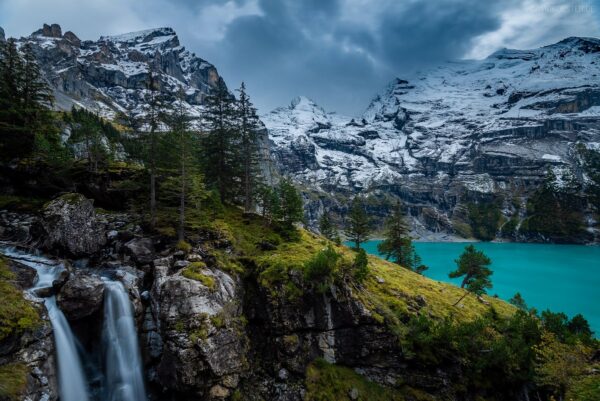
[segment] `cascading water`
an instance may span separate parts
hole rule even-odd
[[[77,350],[76,340],[64,315],[58,307],[54,296],[45,300],[45,304],[48,311],[53,329],[58,363],[58,371],[60,395],[61,401],[85,401],[89,400],[86,382],[82,365]]]
[[[77,341],[64,315],[56,303],[56,298],[53,296],[45,299],[45,304],[53,328],[58,366],[59,389],[61,401],[88,401],[89,399],[85,376],[81,361],[77,351]],[[20,252],[10,248],[0,250],[7,257],[16,259],[21,263],[36,270],[38,278],[31,292],[35,295],[36,289],[51,287],[53,282],[64,269],[62,265],[45,258]]]
[[[146,401],[141,360],[135,324],[131,303],[127,293],[121,282],[105,280],[104,319],[103,335],[106,369],[106,401]]]

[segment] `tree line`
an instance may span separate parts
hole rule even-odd
[[[183,241],[188,217],[197,217],[201,214],[216,213],[224,204],[241,205],[246,212],[260,212],[267,219],[290,231],[295,223],[302,220],[303,212],[300,194],[290,180],[283,178],[274,183],[272,178],[263,174],[264,159],[261,154],[261,133],[264,129],[243,82],[237,92],[237,97],[229,91],[222,79],[207,93],[201,113],[189,108],[183,87],[175,94],[167,94],[160,90],[162,83],[159,75],[149,64],[147,77],[141,101],[142,110],[129,109],[117,115],[116,121],[110,122],[89,111],[75,107],[69,112],[61,113],[52,111],[53,103],[52,93],[36,61],[33,47],[27,43],[19,47],[13,38],[0,43],[0,161],[4,163],[26,160],[48,164],[59,156],[84,161],[90,174],[96,174],[106,170],[112,161],[109,147],[118,141],[126,151],[126,163],[138,162],[147,177],[142,193],[147,193],[147,200],[138,208],[147,216],[150,229],[155,229],[160,215],[170,221],[175,220],[172,211],[177,211],[177,237]],[[69,153],[60,136],[65,123],[71,126],[69,141],[77,145],[78,154]]]

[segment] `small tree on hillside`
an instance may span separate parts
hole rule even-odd
[[[360,249],[360,245],[367,240],[371,231],[371,222],[366,212],[364,203],[361,198],[357,196],[352,201],[348,216],[347,227],[345,232],[350,241],[354,242],[356,250]]]
[[[358,283],[362,283],[366,278],[369,272],[368,267],[368,258],[367,254],[365,250],[361,248],[357,253],[353,263],[354,272],[353,273],[355,279]]]
[[[299,222],[303,220],[303,201],[298,191],[289,179],[283,179],[280,183],[277,189],[278,202],[279,204],[276,210],[278,212],[276,216],[278,220],[282,221],[285,229],[292,229],[294,223]]]
[[[493,272],[489,268],[491,261],[483,252],[478,250],[472,245],[468,245],[455,263],[457,264],[457,269],[449,274],[449,278],[454,278],[463,277],[461,288],[464,288],[468,291],[453,305],[456,305],[470,293],[480,296],[485,293],[487,289],[492,288],[492,284],[490,278]]]
[[[420,258],[416,252],[409,233],[409,229],[404,219],[400,202],[398,201],[390,217],[386,220],[385,227],[384,240],[378,244],[378,249],[379,253],[383,254],[387,260],[391,259],[395,263],[416,272],[421,273],[428,267],[423,265]]]
[[[337,231],[334,225],[329,216],[329,212],[325,211],[319,220],[319,230],[322,235],[331,241],[335,241],[338,236]]]

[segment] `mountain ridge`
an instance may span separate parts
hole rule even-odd
[[[300,183],[316,190],[317,196],[306,196],[314,202],[307,207],[310,221],[315,226],[320,214],[331,207],[340,219],[345,212],[343,203],[326,193],[336,193],[346,197],[356,193],[369,194],[376,198],[401,198],[407,205],[408,211],[414,218],[413,227],[417,236],[427,236],[433,232],[456,233],[454,219],[467,224],[466,204],[488,202],[493,198],[502,197],[503,216],[508,220],[518,212],[507,200],[520,191],[524,193],[520,200],[526,204],[531,194],[547,180],[549,169],[555,176],[574,175],[583,187],[591,185],[576,150],[578,144],[595,151],[600,140],[600,85],[593,80],[600,75],[600,40],[586,38],[567,38],[555,44],[532,50],[501,50],[482,60],[464,60],[446,63],[430,69],[410,81],[398,77],[372,100],[362,116],[355,118],[319,111],[279,108],[263,116],[273,144],[273,155],[280,169]],[[597,234],[595,213],[586,207],[586,229],[592,236]],[[380,223],[387,211],[383,208],[376,211]],[[311,110],[323,110],[315,103]]]

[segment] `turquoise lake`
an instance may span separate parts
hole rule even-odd
[[[588,320],[597,337],[600,335],[600,246],[559,245],[512,243],[474,243],[475,247],[485,252],[492,260],[492,278],[493,288],[487,292],[491,295],[497,294],[500,298],[508,300],[517,292],[521,293],[528,305],[541,311],[547,309],[557,312],[564,312],[571,317],[579,312]],[[416,242],[415,246],[425,265],[430,268],[423,274],[433,279],[458,284],[460,279],[448,279],[448,273],[456,267],[454,260],[458,258],[467,244],[458,243]],[[368,241],[363,246],[368,253],[377,254],[377,241]]]

